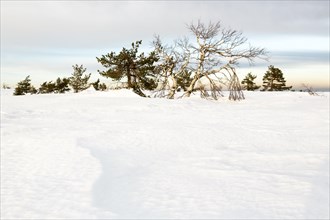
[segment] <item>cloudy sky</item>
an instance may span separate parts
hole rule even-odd
[[[9,1],[1,0],[1,82],[9,84],[13,86],[19,81],[30,75],[33,83],[37,86],[44,81],[54,80],[58,77],[69,77],[72,72],[72,64],[84,64],[88,72],[92,73],[93,79],[101,78],[96,71],[102,68],[95,58],[112,51],[118,51],[123,47],[129,47],[131,42],[138,40],[143,40],[143,50],[150,51],[150,43],[155,34],[160,35],[165,41],[170,42],[180,37],[189,35],[186,25],[199,19],[205,22],[214,21],[221,21],[224,26],[242,31],[252,45],[266,48],[270,53],[270,62],[259,60],[254,67],[243,66],[238,70],[242,79],[249,71],[258,76],[257,80],[261,84],[262,77],[269,65],[274,65],[282,70],[288,84],[298,88],[303,82],[317,88],[329,88],[329,0],[319,1],[222,1]]]

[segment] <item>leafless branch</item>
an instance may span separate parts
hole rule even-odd
[[[308,93],[309,94],[313,96],[319,96],[319,94],[315,92],[313,88],[307,84],[302,84],[302,85]]]

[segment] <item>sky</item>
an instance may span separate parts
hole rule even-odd
[[[14,86],[19,81],[30,75],[33,84],[37,86],[46,81],[54,80],[58,77],[69,77],[72,73],[72,64],[83,64],[88,73],[92,73],[92,80],[99,78],[105,82],[110,82],[98,74],[97,70],[103,70],[102,66],[96,61],[96,57],[106,54],[111,51],[118,51],[123,47],[130,47],[131,42],[138,40],[143,40],[142,51],[150,51],[152,38],[155,34],[159,35],[167,43],[184,36],[191,36],[186,25],[199,20],[207,23],[220,21],[223,26],[241,31],[251,45],[265,48],[269,53],[270,57],[269,61],[257,60],[254,66],[241,65],[238,69],[238,73],[241,80],[249,72],[257,76],[256,83],[262,85],[262,77],[270,64],[281,69],[288,84],[299,90],[303,82],[317,89],[329,90],[330,73],[329,62],[329,0],[297,1],[287,1],[283,0],[271,1],[15,1],[1,0],[1,82]]]

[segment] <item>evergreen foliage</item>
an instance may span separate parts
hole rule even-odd
[[[69,84],[69,80],[68,78],[64,78],[62,79],[58,77],[56,81],[55,82],[51,82],[53,81],[47,82],[47,81],[40,85],[40,87],[38,93],[42,94],[49,93],[64,93],[68,91],[70,91]]]
[[[107,90],[107,87],[105,83],[100,83],[100,82],[99,78],[96,82],[90,84],[94,87],[95,90],[99,91],[103,91]]]
[[[38,93],[42,94],[49,93],[53,93],[55,90],[55,83],[51,82],[53,81],[47,82],[47,81],[45,82],[40,85]]]
[[[117,54],[115,52],[111,52],[105,55],[102,55],[100,58],[96,57],[97,61],[104,66],[108,70],[102,71],[98,70],[100,75],[106,77],[111,78],[116,81],[121,81],[124,77],[127,80],[128,88],[132,88],[134,92],[141,96],[145,97],[146,96],[142,91],[142,89],[146,89],[151,90],[157,87],[156,83],[154,79],[155,75],[154,74],[155,68],[154,63],[158,61],[158,57],[156,56],[155,52],[151,52],[147,57],[144,53],[138,54],[139,47],[142,43],[142,41],[137,41],[131,44],[132,48],[128,49],[124,48]]]
[[[37,94],[38,90],[33,86],[31,86],[30,93],[31,94]]]
[[[55,88],[55,93],[64,93],[68,91],[70,91],[69,85],[70,79],[68,78],[64,78],[62,79],[58,77],[56,81]]]
[[[91,75],[91,73],[83,76],[86,70],[81,64],[80,66],[76,64],[72,66],[74,71],[69,79],[69,84],[73,89],[75,93],[77,93],[86,89],[90,86],[88,83],[88,81]]]
[[[249,91],[253,91],[259,89],[260,87],[261,86],[257,86],[255,82],[254,84],[254,80],[258,77],[255,75],[250,74],[252,73],[248,73],[246,77],[242,80],[241,84],[245,86],[243,88]]]
[[[104,91],[106,91],[108,89],[105,83],[101,83],[99,86],[99,90]]]
[[[272,65],[271,64],[268,68],[268,69],[263,78],[263,87],[262,91],[280,91],[289,90],[293,87],[291,86],[286,86],[286,81],[281,70],[278,68],[276,68]]]
[[[98,78],[97,81],[93,83],[90,84],[94,87],[94,89],[98,91],[99,90],[101,89],[99,89],[100,81]]]
[[[28,93],[32,94],[36,94],[37,92],[37,91],[34,86],[31,85],[31,81],[30,76],[27,76],[25,79],[19,82],[18,81],[17,87],[16,87],[14,92],[13,95],[24,95]]]
[[[191,71],[185,70],[183,70],[179,75],[178,73],[177,80],[178,87],[183,88],[184,91],[187,91],[187,89],[191,83],[192,82],[192,78],[191,75],[192,75]]]

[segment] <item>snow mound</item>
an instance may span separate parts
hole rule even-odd
[[[120,89],[116,90],[109,90],[105,93],[107,93],[107,96],[122,98],[126,97],[129,98],[135,98],[140,97],[139,95],[135,93],[131,90],[127,89]]]
[[[92,85],[90,86],[86,89],[80,92],[82,94],[89,94],[97,92],[97,91]]]
[[[98,97],[104,97],[121,98],[143,98],[131,90],[127,89],[119,89],[103,91],[98,91],[93,88],[92,86],[87,89],[75,94],[75,96],[86,97],[93,97],[91,96]]]
[[[1,219],[8,219],[283,219],[329,219],[329,92],[313,98],[306,93],[290,92],[275,93],[267,92],[245,92],[246,100],[241,102],[230,102],[225,98],[219,101],[209,101],[198,98],[187,98],[174,100],[142,98],[131,91],[122,89],[104,92],[90,91],[79,93],[15,96],[1,92]]]
[[[13,95],[14,91],[14,89],[1,89],[0,91],[0,95],[3,96]]]

